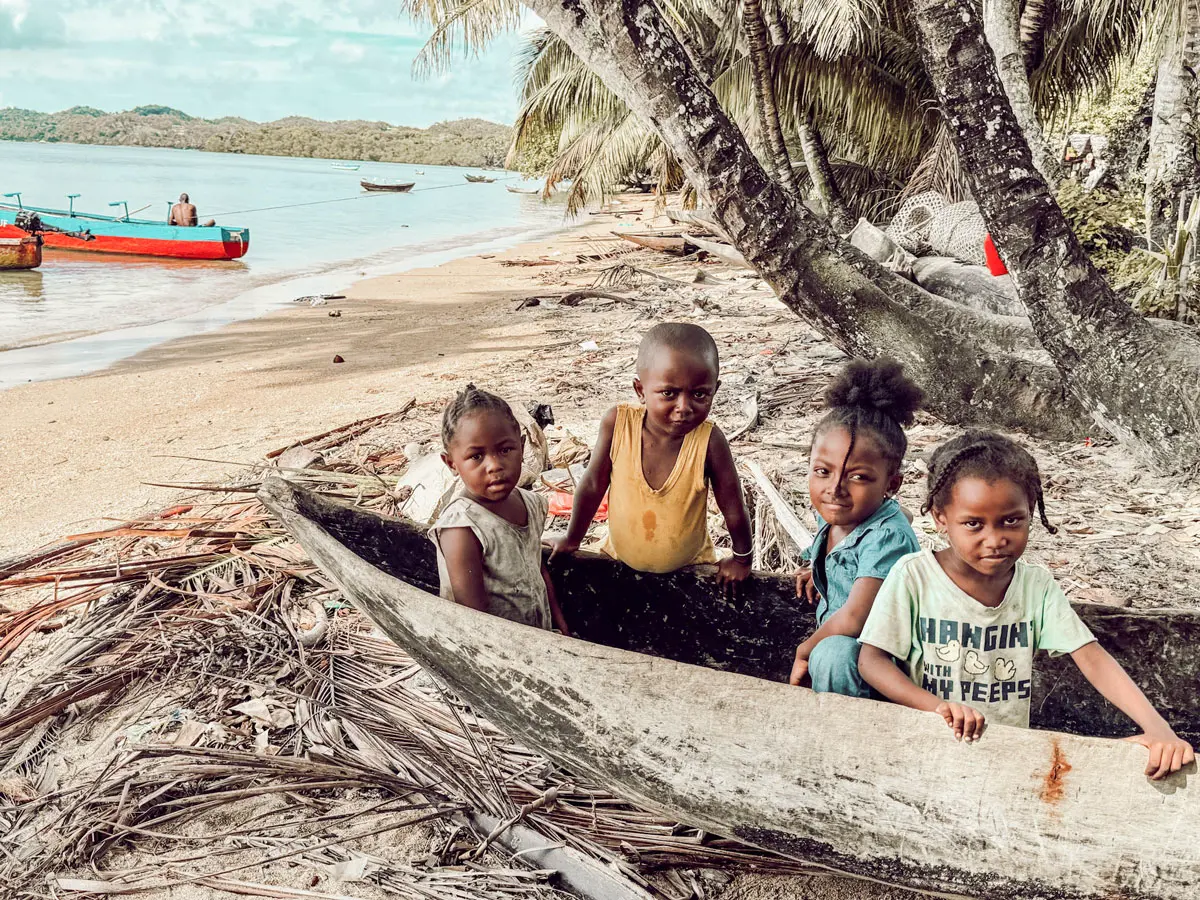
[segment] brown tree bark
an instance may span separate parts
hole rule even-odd
[[[713,213],[743,253],[786,304],[849,354],[870,357],[886,354],[901,360],[927,391],[930,409],[951,422],[984,423],[1046,434],[1082,436],[1086,420],[1031,335],[1019,322],[976,314],[927,293],[887,271],[844,242],[768,176],[689,61],[684,50],[652,0],[531,0],[531,6],[589,67],[640,116],[653,125],[678,158],[690,181],[711,200]]]
[[[983,21],[986,38],[996,57],[1000,79],[1013,111],[1029,145],[1036,168],[1049,182],[1057,182],[1059,168],[1056,156],[1046,141],[1037,111],[1033,103],[1022,43],[1021,27],[1022,21],[1019,0],[983,0]]]
[[[1184,28],[1173,36],[1158,68],[1149,139],[1145,189],[1146,237],[1151,249],[1161,249],[1174,234],[1180,203],[1186,204],[1199,191],[1200,165],[1197,143],[1197,117],[1200,113],[1200,6],[1196,0],[1185,0]]]
[[[798,189],[787,148],[775,99],[771,46],[760,0],[744,0],[742,14],[754,89],[754,100],[760,126],[776,177],[791,196],[798,196]]]
[[[996,64],[972,0],[914,0],[912,8],[918,29],[922,55],[984,219],[1029,313],[1034,331],[1062,373],[1065,381],[1099,426],[1119,438],[1150,451],[1166,468],[1194,470],[1200,463],[1200,343],[1185,334],[1168,339],[1118,298],[1088,259],[1037,170],[1012,109],[999,86]]]

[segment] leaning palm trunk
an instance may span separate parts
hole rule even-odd
[[[840,233],[847,233],[853,225],[854,220],[841,194],[819,130],[812,114],[808,113],[798,124],[797,129],[806,167],[816,195],[825,205],[833,228]]]
[[[653,125],[700,193],[709,199],[716,219],[783,302],[850,354],[871,357],[886,353],[902,361],[926,389],[931,409],[951,422],[984,422],[1043,433],[1078,434],[1085,426],[1081,408],[1063,389],[1062,382],[1022,322],[981,315],[927,293],[870,260],[836,236],[766,173],[696,71],[653,0],[531,0],[530,5],[634,112]]]
[[[790,195],[796,196],[798,191],[781,124],[778,107],[775,101],[770,45],[760,0],[744,0],[743,19],[747,40],[749,59],[753,75],[754,103],[768,154],[779,181]]]
[[[1200,345],[1190,336],[1174,333],[1169,340],[1117,297],[1089,260],[1034,165],[1029,148],[1011,108],[999,90],[996,67],[972,0],[914,0],[913,9],[919,32],[922,55],[984,219],[1011,274],[1038,337],[1059,368],[1068,387],[1091,413],[1097,425],[1120,438],[1150,451],[1168,469],[1195,469],[1200,463]]]
[[[1022,21],[1019,0],[983,0],[983,23],[987,41],[995,55],[998,66],[1000,81],[1032,154],[1035,167],[1047,181],[1053,183],[1057,181],[1057,161],[1045,139],[1037,111],[1033,103],[1022,43],[1021,27]]]
[[[1171,239],[1175,223],[1175,211],[1197,193],[1199,173],[1196,121],[1200,111],[1200,4],[1195,0],[1185,0],[1183,24],[1177,24],[1173,42],[1159,65],[1155,91],[1146,170],[1145,208],[1146,212],[1146,236],[1152,250],[1162,248]]]

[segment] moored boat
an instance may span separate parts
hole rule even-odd
[[[1191,900],[1200,881],[1200,798],[1193,771],[1154,784],[1144,777],[1145,749],[1109,738],[1133,733],[1130,722],[1098,696],[1069,660],[1038,656],[1033,686],[1034,725],[1054,731],[992,726],[980,743],[956,743],[939,717],[898,706],[792,688],[783,683],[797,642],[813,628],[812,610],[796,601],[792,579],[757,574],[732,601],[716,588],[709,568],[651,577],[597,557],[580,555],[552,568],[559,600],[579,640],[523,626],[438,599],[435,553],[421,528],[315,495],[280,479],[271,479],[259,494],[322,569],[389,636],[496,725],[567,768],[687,824],[841,872],[949,897]],[[1200,729],[1199,613],[1188,611],[1140,611],[1078,605],[1085,622],[1181,734],[1194,738]]]
[[[335,163],[337,162],[331,164],[331,168],[338,170],[349,171],[356,171],[361,168],[361,164],[343,163]]]
[[[531,195],[542,193],[542,190],[538,188],[523,188],[506,184],[506,190],[511,193]]]
[[[0,237],[16,237],[25,234],[15,223],[22,212],[36,214],[47,228],[44,234],[45,246],[52,249],[204,260],[229,260],[241,258],[248,251],[250,235],[248,228],[218,226],[183,227],[167,225],[155,221],[58,210],[0,204]]]
[[[7,270],[27,270],[36,268],[42,264],[42,240],[38,236],[26,235],[18,237],[0,237],[0,271]]]
[[[493,183],[495,179],[487,176],[473,175],[464,175],[464,178],[471,183]]]
[[[365,180],[360,180],[360,184],[363,189],[374,192],[409,192],[415,186],[415,182],[402,183],[390,182],[372,182]]]

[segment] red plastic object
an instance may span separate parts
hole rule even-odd
[[[556,491],[550,496],[548,512],[550,516],[561,517],[570,517],[573,506],[573,495],[562,491]],[[606,521],[608,516],[608,496],[606,492],[592,521],[601,522]]]
[[[1008,271],[1000,257],[990,234],[985,236],[984,247],[987,266],[990,272],[994,276],[1000,276],[1008,274]]]

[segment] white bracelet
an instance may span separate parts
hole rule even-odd
[[[752,557],[754,551],[748,551],[744,553],[740,553],[736,551],[731,551],[733,556],[740,558],[747,558]]]

